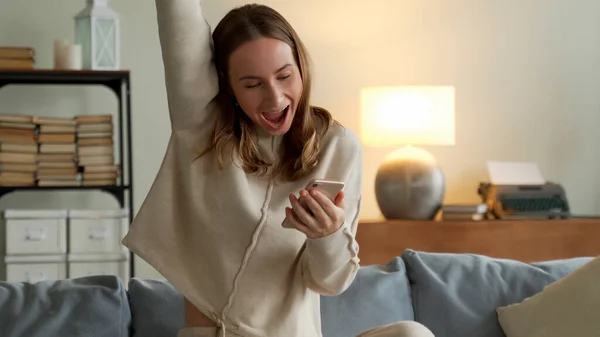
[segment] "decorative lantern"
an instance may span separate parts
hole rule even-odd
[[[119,15],[108,6],[108,0],[86,0],[88,6],[75,16],[75,43],[82,46],[82,65],[84,69],[101,70],[118,70],[120,67],[120,32]]]

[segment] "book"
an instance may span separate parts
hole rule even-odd
[[[8,163],[0,163],[0,172],[12,172],[31,173],[35,173],[37,169],[37,168],[36,164],[30,164]]]
[[[445,213],[486,213],[488,208],[486,203],[481,203],[479,204],[469,204],[447,205],[443,205],[441,210]]]
[[[112,115],[83,115],[79,116],[75,117],[76,124],[112,124]]]
[[[34,60],[32,59],[28,59],[6,58],[0,58],[0,69],[7,69],[20,70],[18,69],[26,70],[30,70],[34,68]]]
[[[77,126],[77,132],[78,134],[87,133],[112,133],[113,129],[113,128],[112,124],[108,123],[104,123],[102,124],[81,124]]]
[[[6,180],[7,179],[18,180],[29,181],[33,182],[36,176],[32,173],[16,172],[0,172],[0,177]]]
[[[75,133],[76,129],[75,125],[46,124],[42,124],[41,126],[40,124],[39,130],[41,134],[46,133]]]
[[[35,59],[36,54],[35,49],[31,47],[19,46],[0,46],[0,58],[7,59]]]
[[[17,129],[34,130],[36,127],[36,125],[32,123],[16,122],[12,122],[0,121],[0,129],[7,131],[13,129]]]
[[[71,126],[75,126],[76,124],[75,120],[73,118],[53,117],[46,117],[34,116],[33,118],[33,122],[34,124],[43,125],[50,125]]]
[[[35,186],[35,180],[34,182],[18,180],[0,178],[0,186],[7,187],[20,187],[31,186]]]
[[[35,177],[34,173],[0,172],[0,186],[31,186],[35,185]]]
[[[76,144],[74,143],[67,143],[63,144],[57,143],[42,143],[44,144],[40,144],[39,151],[40,153],[44,153],[49,154],[47,153],[66,154],[75,153],[76,151]]]
[[[107,179],[105,180],[83,180],[81,183],[82,186],[111,186],[116,185],[116,179]]]
[[[83,174],[100,173],[113,172],[118,173],[120,168],[120,166],[118,165],[114,165],[111,164],[107,165],[101,165],[87,166],[83,167]]]
[[[8,142],[4,142],[0,141],[0,152],[19,153],[34,154],[38,152],[38,145],[36,144],[14,143]]]
[[[40,134],[38,137],[38,141],[41,143],[75,143],[75,133],[46,133],[44,134]]]
[[[94,146],[82,147],[78,147],[77,152],[79,156],[100,156],[113,155],[113,149],[112,145],[108,145],[110,146]]]
[[[80,181],[76,180],[63,180],[43,179],[39,179],[37,183],[38,186],[79,186],[81,185]]]
[[[37,144],[37,140],[35,136],[30,135],[26,135],[7,133],[0,133],[0,142],[13,143],[33,144]]]
[[[35,137],[36,134],[35,129],[28,129],[9,127],[4,127],[0,126],[0,134],[13,135],[18,135],[31,137]]]
[[[45,161],[38,161],[37,166],[38,169],[53,168],[71,168],[76,169],[77,167],[73,159],[70,161],[61,161],[57,162]]]
[[[78,147],[98,146],[103,145],[113,145],[113,141],[112,136],[107,136],[109,137],[91,138],[81,138],[77,140],[77,143]]]
[[[441,215],[441,219],[445,221],[459,220],[463,220],[480,221],[485,219],[486,213],[488,209],[487,205],[484,203],[479,204],[469,204],[447,205],[442,205]]]
[[[113,134],[111,133],[113,132],[77,132],[77,136],[78,142],[83,139],[91,138],[95,139],[100,138],[108,138],[112,139]]]
[[[106,165],[110,165],[114,162],[114,158],[111,154],[106,156],[79,156],[78,161],[79,165],[81,166]]]
[[[91,173],[85,172],[82,174],[82,178],[84,181],[91,180],[113,180],[116,182],[117,176],[118,178],[118,173],[116,172],[111,172]]]
[[[39,174],[38,172],[37,176],[38,180],[50,180],[59,181],[57,180],[64,181],[77,181],[78,176],[76,175],[72,175],[64,174],[66,175],[53,174],[49,175]]]
[[[37,174],[40,175],[68,175],[73,176],[78,174],[77,168],[73,167],[71,168],[42,168],[38,169]]]
[[[16,123],[29,124],[33,124],[33,117],[31,116],[16,115],[4,114],[0,114],[0,122]]]
[[[0,163],[14,163],[31,164],[36,163],[36,154],[11,153],[4,152],[0,152]]]
[[[75,159],[75,154],[73,153],[40,153],[38,154],[37,155],[37,161],[40,162],[70,162],[74,163]]]

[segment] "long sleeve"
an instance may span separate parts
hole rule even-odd
[[[346,180],[344,189],[345,223],[335,232],[325,237],[314,239],[307,239],[305,249],[302,254],[302,270],[304,283],[310,289],[322,295],[336,295],[342,293],[352,282],[359,268],[358,245],[355,239],[361,210],[361,194],[363,174],[362,163],[362,151],[359,142],[354,138],[347,138],[349,144],[344,147],[343,151],[349,154],[346,165],[351,165],[350,174]]]
[[[212,60],[212,39],[210,27],[202,12],[200,0],[156,0],[159,35],[164,66],[168,103],[171,123],[173,130],[196,127],[205,124],[209,117],[208,105],[218,93],[218,79]]]

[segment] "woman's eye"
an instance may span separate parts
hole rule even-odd
[[[289,78],[291,75],[283,75],[285,76],[281,76],[280,79],[280,80],[284,80]]]
[[[259,83],[255,84],[251,84],[244,86],[249,89],[254,88],[260,85]]]

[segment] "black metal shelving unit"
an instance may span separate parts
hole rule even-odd
[[[101,191],[112,195],[118,202],[121,207],[128,209],[129,225],[133,220],[133,171],[131,117],[131,87],[130,72],[126,70],[113,71],[67,70],[35,69],[33,70],[0,70],[0,89],[8,85],[98,85],[108,87],[116,96],[118,100],[118,135],[117,133],[119,152],[119,184],[114,186],[28,186],[0,187],[0,198],[10,193],[17,192],[38,191]],[[134,257],[130,251],[129,266],[130,277],[134,277]],[[123,153],[126,148],[126,157]]]

